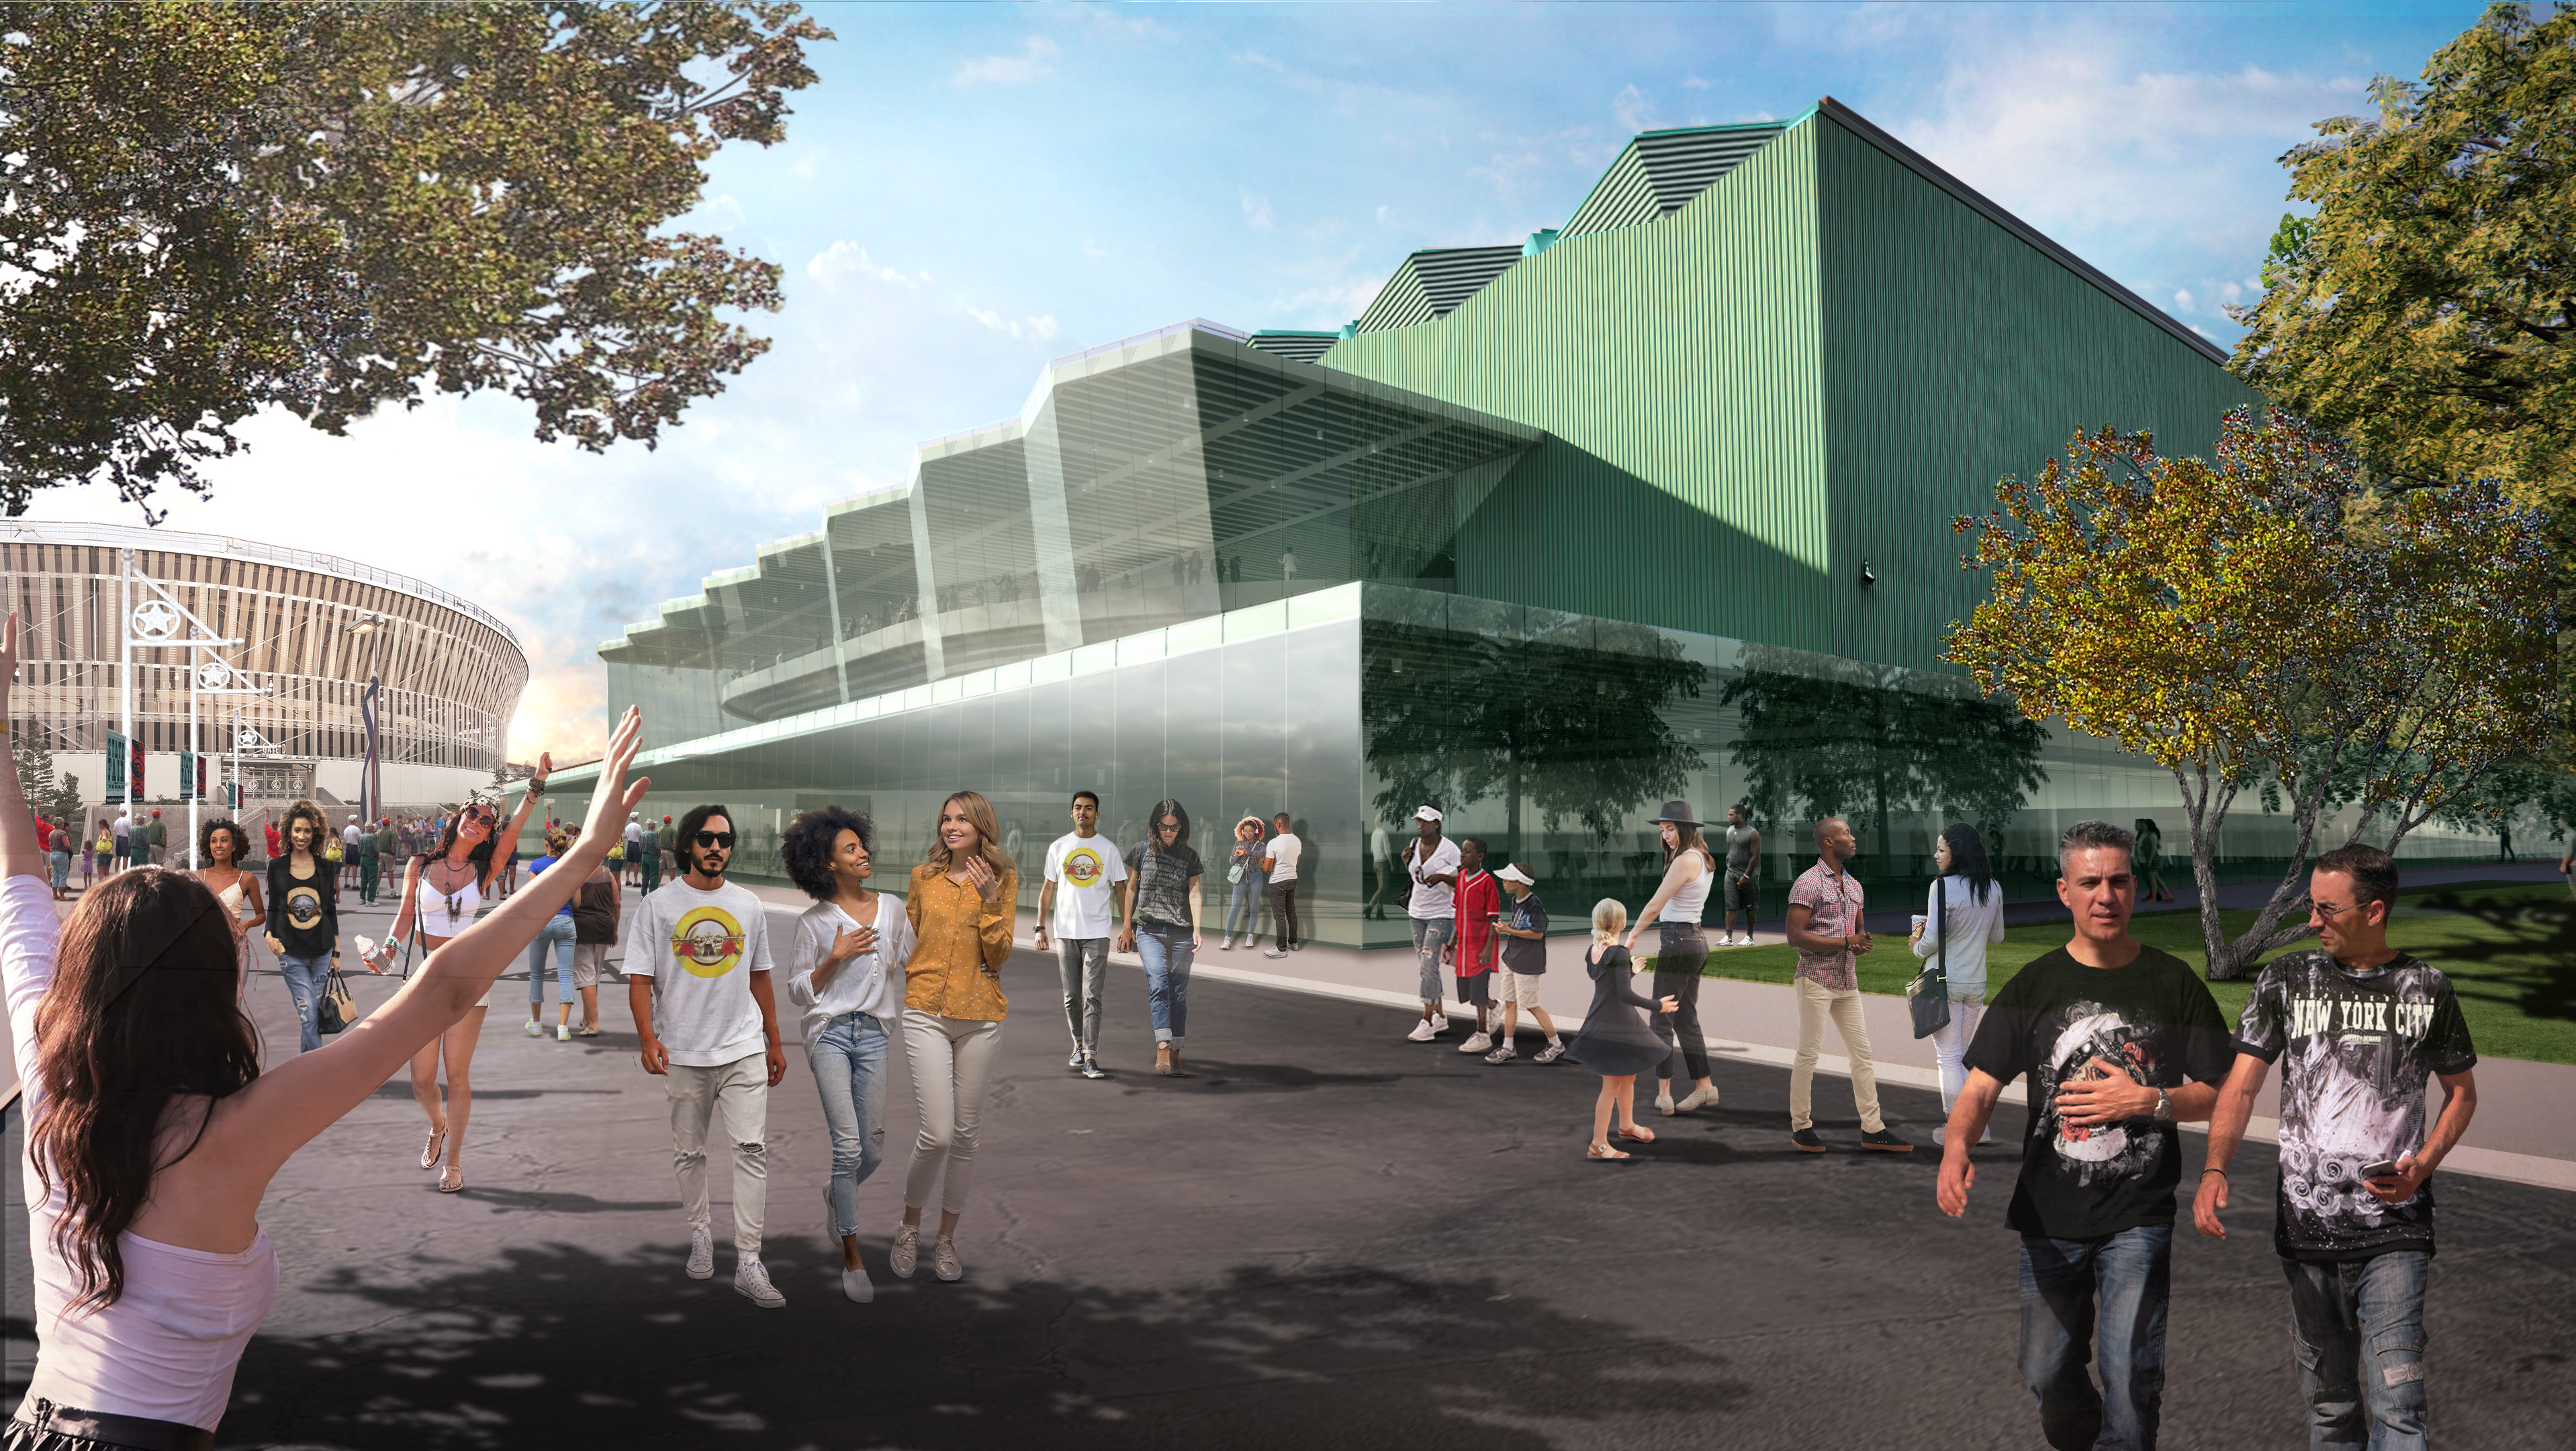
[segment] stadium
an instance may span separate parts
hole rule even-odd
[[[211,649],[253,693],[196,695],[209,801],[223,804],[236,781],[247,826],[301,795],[333,808],[359,804],[369,741],[362,701],[370,676],[382,677],[376,803],[387,813],[452,801],[494,779],[529,665],[515,633],[490,612],[424,582],[336,557],[217,536],[124,526],[14,521],[0,525],[0,579],[24,629],[12,729],[49,749],[57,781],[75,777],[83,807],[95,818],[108,801],[107,737],[120,726],[124,678],[117,623],[130,562],[133,607],[152,612],[148,625],[184,639],[183,610],[216,637],[243,643]],[[181,753],[191,750],[191,651],[173,643],[132,650],[132,738],[144,761],[141,801],[182,800]]]

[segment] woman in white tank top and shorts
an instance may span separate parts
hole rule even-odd
[[[38,1356],[24,1397],[0,1436],[7,1451],[211,1451],[243,1349],[277,1295],[278,1259],[256,1218],[271,1181],[293,1153],[374,1093],[394,1069],[469,1009],[604,855],[613,823],[640,801],[645,783],[624,784],[639,732],[631,710],[612,739],[589,812],[597,847],[576,851],[577,870],[550,875],[440,951],[383,1005],[317,1049],[262,1072],[256,1033],[235,997],[241,962],[220,899],[189,872],[139,866],[94,887],[59,925],[14,759],[0,751],[0,988],[25,1089],[30,1243]],[[15,614],[0,632],[0,721],[17,671]]]
[[[1716,863],[1685,800],[1668,800],[1658,819],[1667,868],[1661,883],[1628,932],[1625,945],[1632,947],[1647,923],[1654,922],[1659,933],[1652,997],[1678,999],[1677,1011],[1653,1017],[1653,1031],[1673,1049],[1658,1075],[1656,1107],[1667,1116],[1719,1102],[1695,1005],[1709,948],[1700,922],[1711,888],[1717,879]],[[1697,1084],[1677,1105],[1671,1094],[1672,1080],[1687,1077]]]
[[[386,947],[388,951],[417,924],[426,950],[433,952],[472,925],[500,875],[494,864],[509,861],[521,831],[538,806],[551,765],[542,763],[512,819],[496,833],[497,803],[479,795],[451,818],[431,854],[413,857],[406,867],[401,903]],[[446,1194],[462,1190],[461,1147],[471,1112],[470,1066],[488,1005],[488,991],[453,1025],[419,1049],[410,1062],[412,1091],[429,1120],[429,1130],[419,1162],[424,1170],[444,1166],[437,1188]],[[448,1090],[443,1101],[437,1076],[444,1062]]]

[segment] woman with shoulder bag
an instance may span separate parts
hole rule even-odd
[[[606,863],[594,868],[576,893],[572,905],[574,928],[573,981],[582,1006],[582,1021],[574,1036],[587,1038],[599,1036],[598,983],[603,974],[609,948],[617,944],[623,898],[616,872]]]
[[[1246,814],[1236,825],[1227,874],[1231,889],[1221,950],[1232,950],[1238,933],[1247,946],[1252,945],[1258,934],[1260,906],[1266,894],[1267,875],[1262,866],[1264,858],[1264,824],[1258,816]]]
[[[1948,1021],[1932,1033],[1945,1115],[1965,1084],[1964,1056],[1982,1016],[1986,995],[1986,947],[2004,940],[2003,904],[1979,833],[1970,825],[1959,823],[1945,827],[1935,847],[1935,866],[1943,874],[1929,887],[1926,921],[1914,929],[1912,949],[1916,958],[1934,960],[1946,981]],[[1935,1131],[1936,1142],[1945,1142],[1946,1127]],[[1992,1142],[1990,1131],[1979,1142]]]

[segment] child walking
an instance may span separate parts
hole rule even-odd
[[[1615,1109],[1620,1138],[1651,1144],[1656,1136],[1633,1121],[1634,1077],[1663,1062],[1668,1052],[1639,1010],[1673,1013],[1679,1008],[1677,996],[1665,996],[1659,1004],[1638,994],[1629,983],[1635,967],[1629,951],[1617,942],[1627,920],[1626,909],[1615,898],[1598,901],[1591,916],[1593,944],[1586,955],[1587,970],[1595,986],[1593,1001],[1572,1050],[1575,1059],[1602,1076],[1586,1158],[1593,1160],[1627,1160],[1633,1156],[1610,1145],[1611,1119]]]
[[[1545,968],[1545,936],[1549,920],[1545,906],[1533,889],[1534,883],[1525,866],[1509,863],[1493,875],[1512,896],[1509,921],[1495,929],[1502,938],[1499,983],[1502,1017],[1495,1048],[1484,1057],[1487,1064],[1502,1065],[1517,1056],[1514,1040],[1518,1007],[1527,1006],[1546,1038],[1546,1046],[1532,1058],[1538,1064],[1552,1064],[1567,1052],[1551,1017],[1539,1003]]]

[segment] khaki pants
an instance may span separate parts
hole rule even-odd
[[[765,1125],[767,1078],[765,1053],[756,1052],[729,1064],[705,1067],[668,1065],[666,1088],[674,1146],[675,1171],[685,1213],[693,1229],[712,1230],[705,1146],[711,1119],[721,1119],[724,1135],[732,1143],[734,1240],[738,1253],[757,1257],[761,1248],[766,1195]]]
[[[1851,1063],[1851,1077],[1855,1104],[1864,1132],[1881,1132],[1885,1128],[1877,1098],[1871,1049],[1866,1031],[1861,995],[1855,990],[1834,990],[1803,977],[1796,980],[1800,1032],[1790,1086],[1790,1117],[1793,1132],[1812,1128],[1812,1081],[1828,1018],[1838,1031]]]

